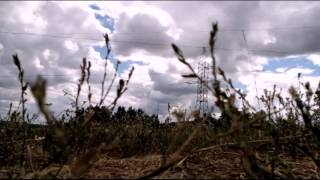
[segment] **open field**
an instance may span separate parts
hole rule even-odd
[[[40,76],[31,87],[24,80],[24,71],[19,59],[18,55],[13,55],[13,61],[19,72],[18,76],[21,88],[21,108],[15,109],[11,107],[6,116],[1,119],[0,144],[0,151],[1,177],[6,178],[193,178],[213,178],[222,179],[235,178],[240,179],[247,178],[262,179],[266,178],[277,179],[319,178],[320,159],[319,155],[320,145],[320,85],[313,90],[308,82],[302,83],[298,77],[299,82],[305,91],[298,90],[292,86],[289,90],[291,98],[283,98],[274,85],[273,90],[265,90],[263,95],[257,98],[263,107],[259,111],[247,101],[245,94],[236,88],[221,68],[217,67],[212,73],[214,80],[206,87],[215,99],[215,108],[221,112],[221,117],[214,117],[209,114],[200,114],[198,110],[189,117],[183,109],[168,110],[170,115],[175,121],[169,120],[164,123],[160,122],[158,116],[145,113],[142,109],[128,108],[117,106],[117,102],[127,90],[131,78],[134,74],[134,66],[129,72],[127,78],[119,80],[115,99],[107,107],[103,103],[115,81],[117,70],[108,84],[105,88],[106,70],[103,77],[100,102],[94,105],[91,103],[90,80],[90,73],[91,63],[84,58],[80,66],[81,76],[77,85],[76,95],[71,94],[73,109],[68,109],[59,117],[54,116],[46,102],[46,80]],[[32,125],[33,116],[29,115],[25,105],[26,100],[25,93],[29,88],[42,115],[46,121],[46,125]],[[178,60],[190,70],[190,74],[184,74],[183,77],[203,81],[185,58],[181,50],[173,43],[172,48]],[[214,52],[215,42],[218,25],[213,23],[210,39],[212,66],[216,67]],[[79,96],[84,83],[88,85],[87,105],[80,105]],[[108,35],[104,34],[108,54],[111,50]],[[118,61],[116,71],[120,64]]]

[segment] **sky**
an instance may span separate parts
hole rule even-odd
[[[189,72],[187,68],[177,60],[170,44],[174,43],[180,47],[188,61],[196,69],[201,57],[205,56],[204,60],[210,62],[209,53],[202,54],[202,47],[208,47],[209,37],[212,23],[217,22],[219,27],[217,38],[216,53],[217,63],[240,89],[247,93],[247,99],[257,107],[256,96],[262,95],[264,89],[271,89],[275,83],[278,89],[282,89],[283,95],[288,95],[287,90],[289,86],[298,86],[297,74],[301,73],[303,82],[309,81],[314,89],[318,85],[320,73],[320,26],[317,21],[320,16],[320,3],[315,1],[305,2],[274,1],[270,2],[252,1],[243,2],[221,1],[158,1],[112,1],[108,2],[98,1],[70,1],[66,2],[42,1],[18,1],[0,1],[0,114],[5,115],[12,101],[14,106],[18,108],[20,92],[17,77],[17,70],[12,61],[12,55],[17,53],[20,58],[28,82],[33,83],[39,73],[45,76],[48,82],[48,93],[47,102],[53,104],[49,107],[57,115],[70,106],[70,97],[64,95],[63,90],[72,94],[76,94],[76,84],[80,76],[80,65],[84,56],[92,63],[91,83],[93,94],[93,102],[99,102],[104,65],[107,60],[108,81],[115,71],[115,62],[121,61],[116,82],[121,78],[126,78],[133,65],[135,70],[127,91],[119,101],[119,105],[141,108],[150,114],[159,113],[161,118],[167,114],[167,104],[179,105],[189,110],[195,107],[197,85],[188,83],[189,79],[183,79],[181,75]],[[105,60],[106,51],[103,37],[103,33],[108,33],[111,40],[112,51],[109,59]],[[29,112],[39,112],[29,90],[27,105]],[[116,85],[104,103],[107,106],[115,96]],[[84,85],[80,100],[85,102],[88,88]],[[210,106],[214,100],[209,96]]]

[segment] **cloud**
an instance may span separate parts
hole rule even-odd
[[[314,70],[305,68],[292,68],[282,72],[271,72],[271,71],[254,74],[249,74],[245,76],[239,77],[239,81],[246,86],[246,90],[248,99],[250,103],[251,103],[256,107],[258,107],[256,96],[260,96],[264,94],[264,89],[268,90],[272,90],[274,85],[276,85],[278,93],[282,88],[282,93],[283,97],[289,97],[288,90],[290,86],[294,86],[295,88],[299,88],[298,81],[298,76],[297,78],[298,72],[302,74],[301,78],[301,82],[310,82],[312,89],[316,89],[317,85],[319,82],[319,77],[311,75]]]
[[[320,55],[316,54],[312,54],[308,56],[307,59],[311,60],[313,63],[314,64],[320,66]]]
[[[310,75],[308,74],[312,74],[315,70],[314,69],[300,68],[293,68],[286,71],[286,73],[290,76],[297,76],[298,73],[305,74]]]
[[[130,18],[127,14],[123,13],[120,17],[116,24],[116,28],[117,32],[111,37],[111,41],[114,41],[114,53],[117,54],[127,56],[136,50],[143,50],[149,53],[150,55],[155,54],[159,55],[166,56],[172,55],[168,48],[161,48],[152,44],[170,44],[174,39],[166,33],[170,29],[166,26],[163,26],[158,19],[150,15],[146,14],[137,14]],[[156,30],[157,34],[151,33],[147,33],[143,36],[133,33],[146,32],[155,32]],[[125,35],[121,33],[130,33],[130,30],[133,34]]]
[[[58,105],[54,106],[54,110],[61,110],[63,101],[58,98],[57,94],[62,95],[62,87],[74,87],[79,77],[79,66],[83,57],[90,56],[93,52],[89,42],[78,41],[70,38],[60,39],[37,35],[25,35],[4,34],[0,34],[0,41],[2,45],[0,57],[0,70],[5,77],[1,77],[0,86],[6,90],[1,92],[1,100],[5,97],[16,97],[9,100],[15,101],[19,100],[19,96],[13,95],[19,93],[19,85],[17,79],[17,70],[13,63],[11,55],[17,52],[25,72],[25,80],[33,83],[37,74],[50,75],[46,76],[50,92],[55,93],[53,103]],[[1,16],[0,20],[5,28],[10,32],[27,32],[46,34],[60,33],[67,34],[77,33],[80,28],[83,33],[102,34],[100,30],[104,29],[95,18],[91,11],[82,8],[65,6],[61,3],[51,2],[19,2],[19,4],[16,2],[1,2],[0,13],[6,13],[6,16]],[[94,62],[92,67],[93,71],[92,83],[98,83],[103,73],[103,67],[96,72],[95,66],[99,63],[104,63],[103,59],[96,55],[99,60]]]
[[[1,105],[18,97],[18,85],[16,81],[17,71],[12,62],[11,57],[13,53],[18,52],[25,70],[26,75],[42,74],[61,75],[48,77],[50,96],[49,101],[53,103],[52,109],[58,111],[67,106],[68,98],[61,96],[62,90],[66,89],[71,92],[75,92],[76,82],[80,75],[79,66],[84,56],[92,62],[92,89],[96,95],[92,98],[98,102],[105,60],[103,54],[103,39],[99,41],[80,40],[76,38],[96,39],[101,38],[101,34],[106,32],[110,34],[112,48],[112,61],[108,60],[108,81],[112,76],[114,69],[112,62],[116,59],[122,61],[120,76],[115,82],[122,78],[126,78],[131,66],[135,66],[135,70],[129,89],[119,101],[120,105],[141,107],[151,114],[157,112],[158,106],[161,114],[166,113],[166,103],[183,103],[187,108],[194,106],[196,86],[186,84],[187,79],[182,79],[181,75],[189,72],[187,68],[177,60],[170,46],[171,42],[177,44],[183,51],[186,58],[196,69],[203,46],[208,46],[209,35],[212,22],[218,22],[219,28],[216,53],[217,63],[234,82],[247,90],[248,96],[254,99],[256,89],[254,83],[256,77],[258,93],[262,94],[263,88],[271,88],[275,82],[280,87],[287,88],[291,83],[296,85],[296,73],[301,72],[306,80],[316,81],[320,73],[316,67],[320,64],[316,50],[320,45],[317,40],[320,34],[317,28],[291,28],[317,24],[319,15],[320,4],[316,2],[216,2],[205,1],[197,2],[192,1],[184,2],[98,2],[18,2],[0,2],[0,21],[4,30],[12,32],[26,32],[46,34],[53,34],[66,37],[65,39],[51,38],[47,36],[32,36],[8,34],[0,34],[0,70],[3,74],[12,78],[0,79],[0,86],[3,90],[0,94]],[[115,86],[107,100],[107,105],[115,95]],[[87,89],[84,85],[82,99],[86,99]],[[35,77],[31,75],[27,80],[34,81]],[[206,57],[210,55],[207,48]]]
[[[286,72],[288,68],[281,67],[283,68],[278,68],[274,71],[281,73],[285,72],[285,70]]]

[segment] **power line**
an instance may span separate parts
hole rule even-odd
[[[68,36],[63,36],[47,34],[30,33],[14,32],[8,32],[0,31],[0,34],[5,34],[24,35],[39,36],[43,36],[52,38],[65,39],[82,40],[99,41],[99,42],[103,41],[103,39],[91,38],[79,38]],[[137,41],[124,41],[114,40],[110,40],[111,42],[116,43],[135,44],[142,44],[150,46],[159,46],[164,47],[171,48],[170,45],[171,43],[166,44],[156,43],[145,42]],[[256,52],[262,52],[274,54],[297,54],[294,52],[281,51],[273,50],[261,50],[253,49],[249,49],[247,50],[253,53]],[[192,45],[181,44],[177,46],[191,48],[201,48],[206,47],[204,48],[209,48],[209,46],[207,45],[200,45],[198,46]],[[223,51],[241,51],[244,49],[230,49],[221,47],[217,47],[216,50]],[[316,51],[320,49],[316,49],[312,51]]]
[[[241,32],[242,30],[249,31],[264,31],[279,30],[294,30],[313,29],[320,29],[320,26],[294,26],[292,27],[284,27],[266,28],[221,28],[220,27],[219,32],[225,33],[223,32]],[[166,32],[158,31],[140,32],[132,32],[126,31],[128,32],[116,32],[116,34],[123,34],[121,35],[132,34],[138,35],[140,34],[142,35],[147,34],[151,34],[164,33]],[[183,30],[183,32],[204,33],[208,33],[212,31],[210,30],[204,29],[202,30]]]
[[[67,77],[72,75],[49,75],[51,74],[44,75],[38,74],[41,75],[43,77]],[[0,79],[11,78],[18,78],[18,76],[13,75],[11,76],[0,76]],[[163,76],[167,74],[162,74],[152,73],[152,76]],[[149,75],[149,73],[147,74],[137,74],[133,73],[133,76],[140,76]],[[36,77],[39,75],[24,75],[24,77]],[[95,76],[99,76],[104,77],[101,75],[95,75],[91,74],[90,77]]]
[[[61,35],[48,34],[44,33],[37,33],[19,32],[14,32],[4,31],[0,31],[0,34],[10,34],[14,35],[33,36],[39,36],[52,38],[63,39],[82,40],[95,41],[99,42],[103,42],[104,40],[101,38],[93,38],[77,37]],[[138,41],[134,41],[118,40],[112,40],[111,38],[110,42],[114,43],[131,44],[141,44],[150,46],[159,46],[170,47],[171,49],[171,43],[154,43]],[[193,48],[199,48],[208,47],[210,46],[204,45],[197,46],[191,45],[181,44],[178,46]],[[229,51],[229,50],[224,48],[220,48],[220,50],[225,50]]]
[[[35,33],[18,32],[0,31],[0,34],[9,34],[18,35],[35,36],[41,36],[53,38],[64,39],[82,40],[97,41],[101,42],[105,41],[101,38],[85,38],[81,37],[65,36],[49,34]],[[156,46],[164,46],[169,47],[167,46],[171,44],[170,43],[166,44],[155,43],[136,41],[128,41],[114,40],[110,40],[110,42],[117,43],[135,44],[142,44]],[[202,48],[203,46],[185,45],[180,45],[180,46],[196,48]]]
[[[242,30],[243,37],[246,47],[248,55],[251,61],[252,59],[252,57],[249,51],[248,52],[249,47],[246,37],[245,32],[246,31]],[[256,73],[253,73],[254,81],[255,88],[256,94],[257,99],[259,96],[256,82]],[[260,105],[259,98],[258,101],[258,107],[260,110]]]
[[[56,74],[35,74],[31,75],[24,75],[24,77],[36,77],[40,75],[43,77],[65,77],[72,76],[72,75]],[[158,76],[162,76],[166,74],[162,73],[151,73],[149,72],[145,74],[143,73],[133,73],[133,76],[143,76],[147,75]],[[7,76],[0,76],[0,80],[2,78],[18,78],[18,76],[16,75],[9,75]],[[240,72],[264,72],[262,71],[253,70],[251,71],[237,71]],[[102,75],[92,74],[89,76],[92,77],[101,76],[102,78]],[[210,66],[209,68],[211,68]]]
[[[38,33],[22,32],[16,32],[4,31],[0,31],[1,34],[5,34],[20,35],[38,36],[44,36],[54,38],[64,38],[73,39],[86,40],[101,41],[104,39],[90,38],[77,38],[69,35],[73,35],[74,34],[69,34],[59,35],[43,33]]]
[[[314,29],[320,29],[320,26],[314,25],[307,25],[305,26],[298,26],[284,27],[264,28],[221,28],[220,27],[219,32],[229,32],[238,31],[240,32],[244,30],[245,31],[258,31],[277,30],[295,30]],[[114,34],[127,35],[125,34],[132,35],[139,35],[154,34],[158,34],[165,33],[167,32],[161,31],[147,31],[143,32],[139,31],[140,32],[134,31],[122,31],[120,32],[116,31],[112,32],[114,33],[110,33],[111,35]],[[77,33],[79,32],[71,33],[61,33],[57,32],[59,33],[50,34],[50,35],[57,36],[61,35],[63,36],[82,35],[94,35],[97,33]],[[208,33],[212,31],[208,29],[201,29],[199,30],[183,30],[183,32],[206,33]]]
[[[0,31],[0,33],[5,34],[23,35],[42,36],[54,38],[67,39],[83,40],[87,40],[102,41],[102,39],[86,38],[78,38],[67,36],[63,36],[48,34],[29,33],[21,32],[10,32]],[[248,55],[255,52],[275,53],[278,54],[298,54],[294,52],[279,51],[271,50],[263,50],[249,49],[247,41],[245,37],[245,31],[246,30],[242,29],[243,36],[245,43],[246,48]],[[163,46],[170,47],[169,44],[151,43],[147,42],[131,41],[125,41],[111,40],[111,42],[118,43],[138,44],[152,45],[155,46]],[[215,48],[216,50],[229,51],[243,51],[243,49],[235,49],[219,48]],[[203,46],[185,45],[181,45],[179,46],[194,48],[208,48],[208,46]],[[69,75],[52,75],[48,74],[50,75],[41,75],[44,77],[62,77],[71,76]],[[17,76],[0,76],[0,78],[8,78],[15,77]],[[38,75],[25,75],[25,77],[33,77]],[[316,51],[320,49],[316,49],[312,51]],[[252,72],[257,72],[255,71],[249,71]],[[96,75],[91,75],[94,76]]]
[[[24,75],[24,77],[36,77],[40,75],[43,77],[49,77],[47,78],[54,77],[65,77],[72,76],[72,75],[54,74],[34,74],[32,75]],[[166,74],[160,73],[151,73],[149,72],[145,74],[143,73],[133,73],[133,76],[144,76],[148,75],[157,76],[163,76]],[[266,71],[264,70],[247,70],[241,71],[242,70],[238,71],[234,71],[230,73],[234,73],[237,72],[248,73],[252,73],[250,72],[257,73],[262,73]],[[7,76],[0,76],[0,79],[11,78],[18,78],[18,76],[16,75],[9,75]],[[190,84],[196,84],[196,82],[187,81],[183,83]],[[90,77],[103,76],[95,74],[91,74]],[[286,71],[282,72],[276,72],[279,73],[286,73]],[[209,68],[211,68],[210,66]]]
[[[237,29],[237,31],[245,30],[246,31],[259,31],[274,30],[290,30],[297,29],[295,30],[310,29],[319,29],[320,27],[320,26],[315,25],[311,25],[309,26],[297,26],[287,27],[283,27],[267,28],[253,28],[241,29]],[[234,30],[236,30],[235,28]]]

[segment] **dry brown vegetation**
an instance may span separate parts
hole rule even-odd
[[[114,101],[105,107],[104,101],[109,94],[116,78],[116,72],[106,87],[106,73],[104,74],[101,85],[101,98],[98,104],[93,105],[91,101],[90,74],[91,63],[84,58],[80,67],[81,73],[78,84],[76,95],[66,94],[74,98],[74,109],[67,109],[61,118],[53,116],[46,104],[46,81],[39,76],[37,82],[30,87],[24,80],[24,71],[17,54],[13,56],[13,60],[18,70],[18,76],[21,87],[21,108],[15,110],[10,108],[6,116],[1,118],[0,147],[0,157],[1,171],[0,177],[5,178],[219,178],[253,178],[257,179],[266,178],[278,179],[301,178],[319,178],[320,161],[319,157],[320,133],[319,121],[320,109],[320,83],[316,90],[312,90],[309,83],[301,83],[306,91],[299,91],[292,87],[290,89],[291,98],[283,98],[280,92],[276,91],[276,87],[270,91],[266,90],[262,97],[257,97],[264,109],[257,111],[246,99],[245,94],[235,88],[222,69],[216,66],[214,52],[218,28],[217,24],[213,24],[209,44],[210,46],[214,80],[207,87],[216,100],[214,103],[222,114],[220,118],[216,119],[209,116],[199,117],[192,121],[185,121],[184,116],[176,114],[178,121],[170,123],[160,123],[156,115],[149,116],[139,109],[119,107],[115,109],[119,99],[127,89],[131,78],[134,74],[134,67],[130,72],[126,80],[120,78]],[[25,95],[29,87],[38,105],[40,111],[46,120],[47,125],[38,125],[30,123],[37,117],[29,115],[25,105],[26,100]],[[179,61],[188,67],[191,73],[182,76],[187,78],[201,79],[184,57],[183,53],[175,44],[171,45]],[[88,106],[80,106],[78,97],[85,83],[88,87]],[[107,49],[107,60],[111,50],[108,35],[104,35]],[[242,108],[237,107],[235,102],[241,102]],[[34,139],[34,136],[45,137],[42,139]],[[228,88],[222,88],[221,83],[225,84]],[[121,64],[117,62],[116,71]]]

